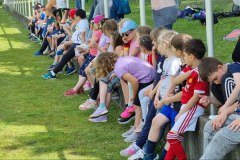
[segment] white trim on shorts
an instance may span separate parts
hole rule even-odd
[[[198,118],[204,114],[204,108],[198,105],[195,106],[188,111],[182,114],[178,120],[179,121],[176,121],[174,125],[171,130],[172,130],[179,133],[183,133],[187,131],[195,131],[196,126]],[[181,109],[185,106],[185,105],[186,104],[182,105]]]

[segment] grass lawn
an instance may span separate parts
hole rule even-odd
[[[119,125],[116,121],[117,117],[122,110],[114,104],[110,108],[109,122],[104,124],[93,124],[87,121],[88,117],[92,111],[80,111],[77,106],[86,100],[87,95],[76,96],[72,97],[64,97],[63,92],[73,86],[78,79],[77,75],[68,77],[60,74],[58,79],[54,81],[47,81],[42,79],[41,74],[46,73],[45,69],[51,64],[52,59],[44,56],[40,57],[35,57],[31,55],[38,50],[40,46],[28,40],[27,32],[25,28],[1,8],[0,9],[0,94],[0,159],[77,159],[100,159],[104,160],[111,159],[115,160],[124,158],[118,154],[120,150],[128,146],[128,144],[124,143],[121,134],[127,130],[129,125]],[[226,19],[220,19],[220,23],[214,26],[215,34],[215,46],[216,56],[225,62],[230,61],[232,52],[235,42],[222,41],[223,36],[227,34],[237,27],[240,22],[240,18],[228,18]],[[183,19],[177,21],[174,25],[174,29],[182,33],[189,33],[195,37],[200,38],[206,41],[205,34],[205,26],[201,26],[199,22],[195,21],[194,22]],[[139,19],[139,7],[135,0],[131,0],[132,14],[126,16],[138,21]],[[151,26],[151,13],[149,0],[147,3],[147,22]],[[183,2],[181,6],[186,6],[187,2],[195,5],[196,1],[190,1]],[[88,12],[90,7],[90,0],[86,5]],[[216,9],[221,10],[222,5]],[[231,4],[227,3],[230,8]]]

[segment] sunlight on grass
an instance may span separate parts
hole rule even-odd
[[[22,32],[18,29],[16,28],[11,28],[7,27],[9,28],[4,27],[4,29],[5,33],[9,35],[14,34],[18,34]]]
[[[7,65],[6,66],[6,62],[4,63],[5,62],[1,62],[0,65],[1,65],[0,68],[0,74],[16,75],[22,75],[26,76],[31,75],[31,72],[29,72],[33,70],[33,68],[23,67],[14,66],[14,64],[10,65],[9,66],[9,61]]]

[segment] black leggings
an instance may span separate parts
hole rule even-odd
[[[91,92],[90,95],[89,95],[92,100],[97,100],[97,99],[99,92],[99,81],[96,81],[96,78],[94,82],[94,87]]]
[[[66,54],[64,54],[61,60],[58,64],[53,70],[54,73],[56,74],[63,69],[63,68],[71,59],[75,57],[74,46],[71,46],[69,50],[68,50]]]
[[[42,45],[39,51],[41,53],[43,53],[46,49],[48,47],[49,43],[47,39],[48,38],[44,38]]]

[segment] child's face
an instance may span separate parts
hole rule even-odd
[[[192,54],[188,54],[185,52],[183,52],[183,58],[186,65],[191,66],[192,66],[193,56]]]
[[[122,33],[123,37],[123,41],[125,42],[129,42],[133,39],[135,38],[135,30],[130,30],[124,33]]]
[[[145,53],[146,52],[145,47],[144,47],[140,45],[140,52]]]
[[[74,15],[74,19],[77,23],[80,19],[80,16],[78,16]]]
[[[178,58],[183,58],[183,56],[182,51],[175,49],[177,48],[171,47],[173,48],[172,51],[173,55]]]
[[[210,82],[212,82],[216,84],[221,84],[221,81],[223,74],[224,76],[223,67],[222,65],[219,65],[217,71],[214,72],[208,76],[208,82],[212,83]]]
[[[153,39],[152,43],[155,48],[159,47],[158,46],[157,42],[154,40]]]

